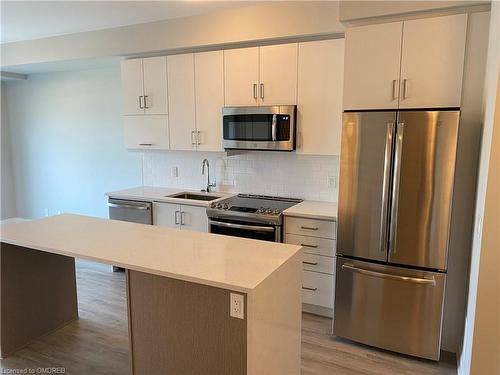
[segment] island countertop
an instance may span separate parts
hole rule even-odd
[[[186,231],[71,214],[64,214],[40,219],[17,223],[3,224],[0,228],[0,238],[2,242],[47,252],[109,264],[128,269],[216,287],[249,293],[281,266],[301,250],[300,246],[253,240],[198,232]]]

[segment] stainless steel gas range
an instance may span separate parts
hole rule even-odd
[[[238,194],[237,196],[231,197],[215,203],[211,203],[207,210],[207,214],[209,221],[209,231],[212,233],[277,242],[282,242],[283,211],[303,201],[299,199],[243,194]]]

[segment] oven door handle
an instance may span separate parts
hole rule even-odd
[[[261,226],[246,225],[230,223],[215,221],[210,220],[208,224],[212,225],[231,228],[240,229],[259,231],[270,232],[275,232],[275,227]]]

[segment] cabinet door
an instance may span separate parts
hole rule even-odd
[[[224,73],[225,103],[226,106],[250,106],[258,104],[259,61],[259,47],[245,48],[226,50],[224,52]]]
[[[153,205],[153,225],[156,225],[162,227],[176,228],[178,229],[180,228],[181,206],[177,204],[165,203],[161,203],[155,202]]]
[[[133,149],[163,149],[168,150],[169,146],[168,115],[148,115],[146,116],[123,116],[124,122],[124,136],[126,147]]]
[[[195,131],[195,105],[194,82],[194,55],[192,54],[173,55],[167,57],[169,115],[170,131],[170,145],[172,150],[196,150]]]
[[[195,91],[197,143],[198,141],[197,149],[201,151],[223,151],[221,143],[222,113],[222,108],[224,105],[224,80],[223,51],[214,51],[212,52],[197,53],[194,55],[195,63]]]
[[[405,21],[403,37],[403,50],[401,68],[401,89],[400,108],[425,108],[448,107],[459,107],[461,103],[461,93],[467,25],[467,14]]]
[[[123,115],[144,114],[143,103],[143,97],[144,93],[143,84],[143,66],[142,59],[133,59],[129,60],[121,60],[121,73],[122,91],[123,111]]]
[[[206,208],[197,206],[191,206],[181,205],[181,230],[187,230],[203,232],[208,232],[208,218],[206,212]]]
[[[342,99],[344,64],[344,39],[299,43],[298,84],[298,131],[297,154],[340,155],[340,138],[342,126]]]
[[[259,95],[259,101],[261,105],[295,105],[297,101],[297,42],[291,44],[273,45],[260,47],[260,72]]]
[[[145,104],[145,114],[164,114],[168,113],[167,108],[167,79],[166,56],[143,59],[144,86]]]
[[[348,110],[371,109],[398,109],[398,83],[400,71],[401,45],[403,22],[390,23],[349,28],[346,32],[344,94],[344,109]]]

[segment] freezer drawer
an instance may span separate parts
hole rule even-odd
[[[334,323],[334,334],[354,341],[397,352],[434,360],[439,360],[442,316],[446,275],[442,273],[420,271],[359,261],[337,257]]]

